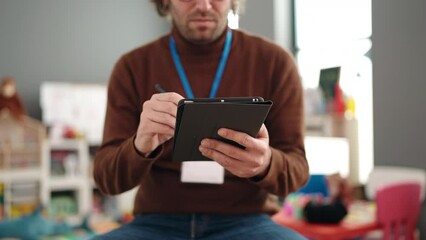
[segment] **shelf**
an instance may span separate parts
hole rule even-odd
[[[48,142],[50,150],[77,150],[82,147],[87,149],[87,145],[86,141],[82,140],[68,139],[63,139],[59,140],[52,141],[50,140],[45,142]]]
[[[343,158],[335,163],[341,165],[340,170],[347,174],[350,182],[355,185],[360,184],[359,173],[359,148],[358,125],[358,120],[353,117],[346,118],[348,117],[329,114],[331,115],[312,115],[306,116],[305,122],[306,126],[306,137],[320,137],[326,140],[329,138],[342,138],[347,140],[348,149],[339,147],[333,149],[335,150],[329,150],[333,153],[345,151],[349,151],[349,159],[347,160]],[[326,168],[330,169],[338,166],[330,163],[324,167],[320,164],[316,164],[324,169]],[[328,152],[320,148],[317,151],[321,152],[321,154],[312,154],[315,159],[322,156],[322,152]],[[315,149],[318,149],[318,144],[315,144]],[[323,155],[322,159],[327,159],[327,157]],[[328,147],[331,145],[328,144],[323,147]],[[343,162],[347,166],[343,167]],[[307,153],[309,150],[306,145]]]
[[[90,211],[92,203],[92,189],[88,171],[89,159],[89,147],[86,140],[82,139],[62,139],[58,140],[46,139],[43,144],[43,164],[46,170],[46,176],[44,188],[42,190],[42,198],[45,204],[48,205],[52,204],[52,196],[61,192],[69,191],[74,193],[75,200],[77,207],[76,215],[82,215],[86,214]]]
[[[22,181],[29,180],[39,180],[41,177],[41,168],[34,168],[30,169],[11,169],[3,170],[5,169],[0,170],[0,182],[8,182],[19,181],[24,180]]]
[[[49,180],[48,184],[49,188],[51,191],[67,190],[76,190],[87,187],[88,183],[86,178],[84,178],[76,176],[77,177],[51,177]]]

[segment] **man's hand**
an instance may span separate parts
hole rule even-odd
[[[157,148],[157,147],[173,137],[175,126],[177,107],[178,101],[184,98],[181,95],[171,92],[166,93],[154,94],[149,101],[144,102],[139,124],[134,144],[137,149],[146,156]]]
[[[266,175],[271,159],[271,150],[269,146],[269,137],[268,132],[264,124],[263,124],[256,138],[254,138],[245,133],[235,131],[228,129],[219,129],[218,134],[222,137],[236,142],[246,148],[242,149],[232,145],[213,139],[203,139],[199,148],[200,152],[205,156],[217,162],[230,172],[239,177],[245,178],[256,177],[254,176],[261,177]]]

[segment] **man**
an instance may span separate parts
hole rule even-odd
[[[103,239],[303,239],[299,234],[273,223],[268,215],[277,211],[277,202],[271,200],[271,195],[285,197],[288,193],[296,190],[306,182],[308,177],[308,166],[305,157],[303,141],[303,100],[301,83],[297,68],[291,55],[279,47],[263,39],[238,31],[227,29],[227,13],[238,4],[238,0],[156,0],[155,4],[160,15],[170,15],[173,25],[171,33],[126,54],[118,61],[110,79],[108,90],[108,101],[103,143],[96,155],[94,177],[99,188],[106,194],[118,194],[140,185],[135,201],[135,221],[98,238]],[[245,150],[212,139],[203,139],[199,147],[201,154],[215,161],[195,166],[190,161],[182,164],[171,161],[177,102],[185,97],[227,97],[260,96],[273,101],[274,105],[256,137],[228,129],[219,129],[218,135],[243,145]],[[201,177],[205,175],[212,175],[223,180],[223,184]],[[155,94],[155,87],[158,83],[169,92]],[[182,175],[190,180],[181,182]]]

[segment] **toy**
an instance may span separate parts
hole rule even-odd
[[[16,120],[22,120],[25,115],[26,115],[26,111],[20,97],[17,92],[16,86],[15,79],[9,76],[5,77],[4,77],[1,83],[0,88],[0,111],[7,109]]]
[[[24,240],[37,240],[43,237],[48,236],[70,233],[76,229],[82,229],[89,233],[92,233],[92,231],[88,225],[88,220],[89,219],[85,218],[82,224],[78,226],[73,227],[65,222],[59,222],[48,219],[42,215],[42,207],[40,207],[32,213],[28,215],[15,219],[7,220],[0,222],[0,239],[5,238],[16,238]]]

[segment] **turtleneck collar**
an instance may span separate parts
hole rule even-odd
[[[185,55],[202,54],[217,53],[221,53],[223,49],[226,37],[226,33],[229,29],[227,27],[223,32],[217,39],[210,43],[206,44],[198,44],[192,43],[183,37],[175,26],[173,26],[170,35],[174,38],[176,45],[178,53],[183,56]]]

